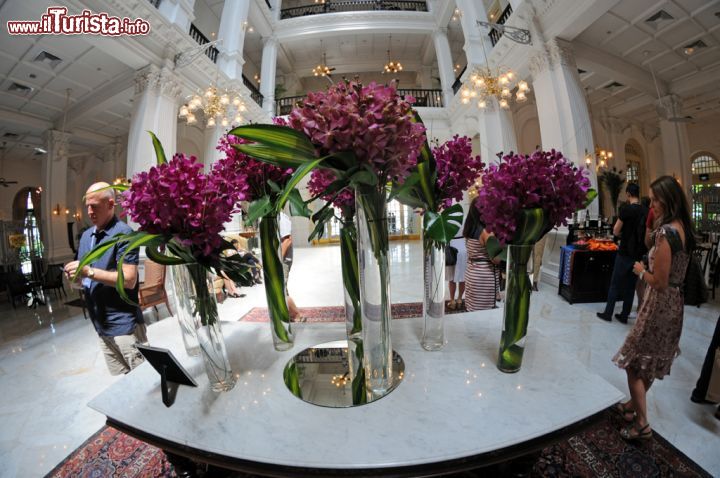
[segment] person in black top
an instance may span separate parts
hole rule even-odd
[[[628,202],[620,207],[617,220],[613,228],[613,234],[620,237],[620,245],[616,256],[605,311],[596,313],[599,318],[606,321],[611,321],[616,301],[622,298],[623,306],[621,313],[615,314],[615,318],[622,323],[627,323],[628,317],[632,308],[637,278],[633,271],[633,264],[641,259],[647,251],[644,242],[645,221],[649,210],[640,204],[638,184],[630,183],[626,189]]]

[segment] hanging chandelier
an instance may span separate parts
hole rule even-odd
[[[389,37],[389,47],[387,51],[388,62],[384,66],[383,73],[397,73],[403,70],[403,66],[399,61],[395,61],[391,60],[391,55],[390,51],[391,45],[391,34]]]
[[[326,58],[326,54],[323,48],[322,40],[320,40],[322,55],[320,63],[315,67],[314,67],[312,71],[314,76],[320,76],[324,77],[329,75],[335,68],[331,68],[327,65]]]
[[[512,98],[512,91],[517,85],[517,90],[515,94],[515,101],[520,103],[527,100],[526,93],[530,90],[526,81],[520,81],[516,83],[516,76],[512,71],[508,70],[495,74],[488,65],[484,67],[476,67],[471,74],[462,89],[461,94],[461,100],[463,104],[467,104],[473,101],[477,101],[477,106],[482,109],[487,107],[488,99],[495,98],[502,109],[509,109],[509,103]]]
[[[180,107],[178,116],[185,119],[188,125],[192,125],[197,123],[196,113],[201,112],[204,114],[206,128],[214,127],[218,124],[224,127],[228,127],[231,124],[239,125],[243,120],[242,114],[247,109],[240,93],[232,89],[220,89],[215,82],[207,88],[203,93],[199,91],[195,94],[188,97],[186,103]]]

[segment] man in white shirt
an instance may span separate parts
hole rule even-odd
[[[294,321],[300,319],[300,313],[292,298],[288,295],[288,283],[289,275],[293,260],[293,250],[291,230],[292,230],[292,224],[290,218],[282,211],[279,218],[279,227],[284,278],[284,286],[290,319]]]

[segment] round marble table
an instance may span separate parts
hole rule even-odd
[[[501,309],[446,316],[446,347],[439,352],[427,352],[420,347],[421,318],[392,321],[393,348],[400,353],[407,364],[403,382],[389,395],[368,405],[343,409],[317,407],[292,396],[283,383],[282,370],[287,361],[304,347],[344,338],[344,324],[297,324],[295,348],[286,352],[273,351],[268,323],[222,322],[233,368],[238,377],[237,386],[227,393],[211,392],[199,357],[188,357],[183,351],[178,324],[171,318],[149,326],[148,334],[152,345],[169,348],[200,385],[196,388],[179,386],[174,403],[169,409],[162,404],[159,376],[149,364],[142,365],[94,398],[88,405],[106,416],[109,425],[173,453],[219,466],[273,476],[355,476],[363,474],[402,476],[428,476],[495,463],[533,451],[578,429],[624,396],[618,389],[557,350],[551,339],[531,329],[522,369],[516,374],[502,374],[495,366],[501,326]]]

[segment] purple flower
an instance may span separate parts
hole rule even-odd
[[[423,125],[412,121],[411,103],[398,95],[394,86],[384,86],[374,83],[364,86],[356,82],[340,82],[330,87],[327,92],[309,93],[301,105],[292,110],[289,116],[289,126],[306,134],[321,156],[338,152],[353,152],[360,163],[370,166],[382,183],[392,180],[403,180],[417,161],[417,157],[425,139],[425,129]]]
[[[308,190],[314,197],[320,196],[324,201],[331,201],[333,194],[323,195],[331,183],[338,179],[333,171],[322,169],[316,169],[312,171],[310,179],[308,183]],[[345,219],[351,219],[355,213],[355,198],[353,190],[349,188],[343,188],[332,202],[335,207],[341,210],[342,214]]]
[[[220,178],[225,178],[228,183],[228,189],[239,189],[243,196],[243,200],[252,201],[259,199],[272,191],[267,181],[272,181],[282,188],[293,173],[293,169],[284,169],[252,158],[232,147],[233,144],[242,144],[250,142],[227,133],[220,139],[217,149],[225,153],[225,157],[217,161],[213,165],[212,174]]]
[[[220,233],[235,211],[235,205],[245,198],[244,179],[243,173],[236,173],[232,178],[202,173],[203,166],[194,156],[188,157],[182,154],[176,154],[168,163],[153,167],[149,171],[136,174],[132,179],[130,188],[123,193],[122,205],[132,219],[139,224],[139,229],[148,233],[172,236],[183,245],[192,247],[198,254],[207,257],[216,254],[222,243]]]
[[[432,153],[436,163],[437,179],[435,190],[439,208],[448,208],[452,203],[461,201],[463,197],[463,192],[470,188],[480,175],[484,166],[479,155],[473,158],[471,140],[466,136],[460,137],[456,134],[452,139],[433,149]]]
[[[479,192],[477,205],[488,228],[503,244],[512,241],[517,227],[516,221],[521,209],[532,208],[541,208],[545,210],[553,227],[567,224],[567,218],[584,203],[590,184],[586,168],[579,168],[554,149],[548,152],[538,150],[531,155],[508,155],[503,158],[501,164],[489,164],[482,177],[482,187]]]

